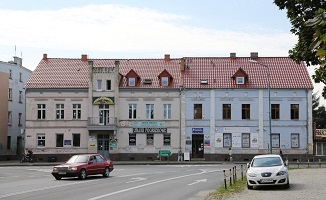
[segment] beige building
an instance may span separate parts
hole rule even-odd
[[[7,148],[7,142],[8,124],[8,96],[6,95],[0,95],[0,152],[5,152]],[[8,94],[8,90],[9,84],[8,80],[9,78],[9,74],[0,72],[0,94]]]

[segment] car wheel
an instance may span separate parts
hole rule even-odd
[[[251,190],[252,188],[253,190],[253,186],[250,186],[247,181],[247,189]]]
[[[109,177],[109,172],[110,174],[109,170],[109,169],[110,168],[106,167],[103,174],[103,177]]]
[[[61,180],[62,177],[60,176],[55,176],[56,181],[57,180]]]
[[[79,178],[79,179],[84,180],[85,179],[87,175],[86,176],[86,171],[87,170],[83,169],[80,171]]]

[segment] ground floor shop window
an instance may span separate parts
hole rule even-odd
[[[280,134],[272,134],[272,148],[280,148]]]
[[[297,133],[292,133],[291,136],[291,147],[294,148],[299,148],[299,134]]]
[[[63,145],[64,135],[62,134],[56,134],[56,147],[63,147]]]
[[[316,155],[323,156],[325,156],[326,154],[326,143],[316,143]]]
[[[80,147],[80,134],[73,134],[73,147]]]
[[[232,145],[231,133],[223,133],[223,146],[226,147],[231,147]]]
[[[37,147],[45,147],[45,134],[37,134]]]
[[[242,147],[245,148],[250,148],[250,133],[242,133]]]

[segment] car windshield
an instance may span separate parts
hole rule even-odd
[[[264,167],[281,166],[282,164],[282,162],[280,158],[278,157],[264,157],[260,158],[255,158],[252,163],[252,167]]]
[[[72,157],[66,162],[69,163],[87,163],[89,158],[89,156],[84,156],[86,155],[81,156],[77,155]]]

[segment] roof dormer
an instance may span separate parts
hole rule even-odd
[[[164,86],[166,87],[171,86],[173,79],[173,78],[169,72],[165,69],[158,75],[159,80],[159,84],[160,86]]]
[[[243,85],[247,83],[248,81],[248,74],[240,67],[232,77],[235,81],[237,85]]]
[[[140,81],[140,77],[132,68],[125,76],[127,79],[127,86],[133,87],[139,85]]]

